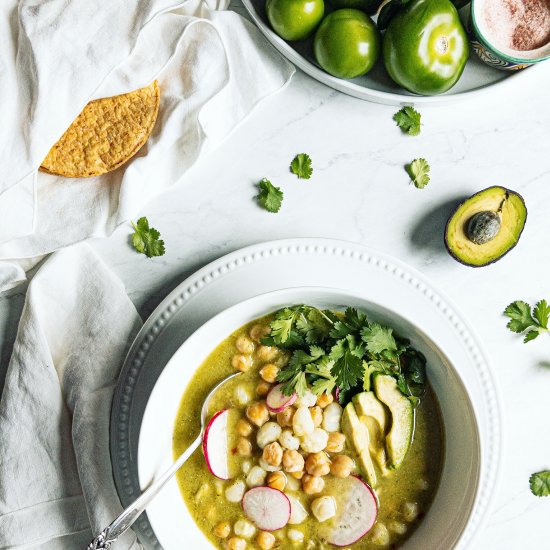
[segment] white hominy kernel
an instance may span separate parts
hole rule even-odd
[[[313,514],[319,522],[325,521],[335,516],[336,514],[336,502],[334,497],[327,496],[323,496],[316,499],[311,503],[311,510]]]
[[[239,336],[236,341],[235,346],[240,353],[245,354],[251,354],[254,350],[254,344],[248,337],[244,336]]]
[[[418,517],[419,511],[419,507],[417,503],[413,502],[405,502],[402,507],[402,511],[403,517],[405,521],[410,522],[414,521]]]
[[[303,436],[312,432],[315,427],[310,412],[308,408],[304,406],[299,406],[296,411],[293,418],[293,431],[296,436]]]
[[[294,436],[291,430],[283,430],[278,440],[282,447],[291,450],[297,450],[300,446],[300,442],[298,438]]]
[[[242,385],[238,385],[235,389],[234,394],[235,399],[238,404],[242,406],[245,405],[250,402],[251,398],[251,396],[246,387]]]
[[[211,486],[207,483],[203,483],[199,488],[195,494],[194,498],[198,501],[202,500],[210,491]]]
[[[308,453],[316,453],[322,451],[326,448],[328,441],[328,433],[324,430],[319,428],[315,428],[311,433],[306,435],[301,438],[301,443],[300,445],[303,450]]]
[[[402,535],[406,533],[407,531],[407,525],[401,522],[393,520],[388,523],[388,526],[389,530],[397,534]]]
[[[288,477],[287,475],[287,484],[285,489],[285,493],[287,491],[299,491],[301,487],[301,480],[289,475]]]
[[[422,478],[423,479],[419,479],[417,483],[418,488],[422,490],[428,490],[430,485],[428,481],[427,480]]]
[[[252,466],[252,464],[250,460],[244,460],[242,464],[242,470],[245,475],[248,474]]]
[[[226,489],[225,494],[226,499],[230,502],[237,503],[241,501],[244,495],[246,488],[245,484],[242,480],[238,480]]]
[[[259,464],[261,468],[267,472],[271,472],[280,471],[282,468],[281,464],[276,466],[270,464],[263,459],[263,457],[259,459]]]
[[[370,539],[372,543],[381,546],[388,546],[390,542],[390,535],[386,526],[382,523],[376,523],[370,534]]]
[[[267,422],[258,430],[257,437],[257,442],[258,446],[262,449],[267,445],[277,440],[281,434],[282,430],[280,426],[275,422]]]
[[[240,519],[235,523],[234,527],[234,531],[236,535],[246,538],[250,538],[254,535],[256,530],[253,524],[244,519]]]
[[[317,396],[310,391],[308,389],[303,396],[297,398],[296,402],[296,406],[300,406],[311,407],[315,406],[317,401]]]
[[[308,516],[306,509],[298,498],[292,495],[285,493],[290,502],[291,506],[291,514],[288,523],[294,525],[302,523]],[[291,477],[287,478],[290,482]]]
[[[224,485],[223,481],[219,479],[215,479],[214,484],[215,490],[217,495],[219,495],[223,494],[224,489]]]
[[[258,466],[253,466],[247,476],[246,482],[249,487],[255,487],[264,485],[265,480],[266,476],[266,470],[265,470]]]
[[[336,432],[340,430],[340,424],[342,413],[342,407],[337,403],[332,403],[324,409],[323,423],[321,427],[328,432]]]
[[[287,536],[290,541],[295,544],[302,543],[304,539],[304,533],[295,529],[289,529],[287,532]]]

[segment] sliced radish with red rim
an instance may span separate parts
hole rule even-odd
[[[242,505],[245,516],[257,526],[260,530],[269,531],[274,531],[283,528],[288,522],[290,518],[291,508],[290,501],[284,493],[276,489],[268,487],[256,487],[246,492],[242,501]]]
[[[294,393],[290,396],[285,395],[281,390],[282,384],[278,384],[271,389],[267,395],[266,399],[266,403],[269,410],[274,413],[278,413],[283,411],[286,408],[291,405],[295,402],[298,394]]]
[[[203,450],[207,466],[211,473],[218,478],[225,480],[230,479],[229,466],[228,433],[228,428],[229,410],[225,409],[218,412],[212,417],[206,427],[203,439]]]

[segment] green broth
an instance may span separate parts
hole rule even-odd
[[[440,476],[443,452],[443,430],[439,408],[433,392],[429,386],[416,412],[416,425],[413,443],[402,467],[379,479],[376,489],[380,505],[377,522],[387,527],[391,537],[390,543],[384,546],[373,542],[375,530],[348,548],[360,550],[372,550],[384,548],[398,548],[413,532],[427,512],[435,494]],[[207,468],[202,452],[197,451],[178,472],[177,479],[185,502],[194,520],[215,548],[226,548],[226,541],[215,536],[213,529],[220,522],[227,521],[231,524],[244,517],[240,504],[227,501],[224,495],[225,489],[235,481],[222,481],[211,475]],[[212,387],[222,379],[235,371],[231,364],[231,359],[236,352],[235,343],[238,337],[248,334],[251,327],[259,322],[265,323],[270,319],[266,318],[242,327],[217,346],[193,376],[183,396],[175,425],[173,440],[174,456],[179,456],[199,433],[199,413],[202,403]],[[236,397],[237,387],[244,388],[253,401],[262,399],[255,394],[257,385],[261,380],[257,371],[267,362],[255,359],[249,371],[228,382],[214,397],[210,410],[210,414],[222,409],[237,408],[243,418],[246,406],[240,405]],[[289,526],[275,533],[277,540],[275,548],[286,549],[302,548],[311,549],[332,548],[329,544],[322,542],[317,533],[319,522],[310,514],[307,520],[298,525]],[[309,496],[299,491],[302,502],[309,502],[322,495],[337,492],[339,479],[329,475],[325,477],[326,486],[321,494]],[[230,466],[243,480],[246,476],[242,472],[243,462],[262,455],[254,442],[252,458],[248,459],[233,455]],[[304,543],[296,545],[285,538],[285,531],[291,527],[305,533]],[[415,520],[407,522],[403,512],[403,503],[414,503],[418,504],[419,514]],[[249,539],[247,548],[259,548],[253,539]],[[345,453],[355,459],[354,454],[347,445]],[[284,361],[284,356],[279,356],[273,363]],[[230,449],[236,441],[230,437]],[[396,532],[404,528],[404,533]]]

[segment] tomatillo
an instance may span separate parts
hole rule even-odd
[[[274,31],[282,38],[289,41],[303,40],[311,36],[323,18],[325,8],[324,4],[324,0],[267,0],[266,5],[266,11],[268,19]]]
[[[412,0],[391,19],[385,34],[383,44],[383,53],[386,69],[393,80],[402,87],[416,94],[431,95],[443,93],[456,84],[464,69],[469,53],[468,39],[456,9],[450,0]]]
[[[334,76],[341,78],[354,78],[365,74],[371,70],[380,55],[381,49],[381,40],[380,33],[373,21],[364,12],[354,9],[341,9],[333,12],[324,19],[315,35],[313,47],[316,60],[324,70]]]

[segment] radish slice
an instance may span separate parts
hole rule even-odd
[[[295,402],[297,398],[297,394],[293,393],[291,396],[287,396],[282,393],[281,388],[282,384],[278,384],[269,391],[266,398],[266,403],[269,410],[274,413],[278,413],[282,411],[287,407],[291,405]]]
[[[224,480],[230,479],[229,471],[228,434],[228,426],[229,410],[225,409],[218,412],[213,416],[207,425],[203,439],[202,445],[207,467],[214,476]]]
[[[335,497],[337,501],[337,514],[333,520],[332,525],[326,536],[328,542],[336,546],[348,546],[354,544],[369,532],[375,524],[378,513],[378,501],[372,489],[359,477],[351,476],[342,481],[344,485],[339,484],[339,494]]]
[[[283,528],[288,522],[290,518],[291,508],[290,501],[284,493],[276,489],[268,487],[256,487],[246,492],[242,501],[242,505],[245,516],[257,526],[260,530],[269,531],[274,531]]]

